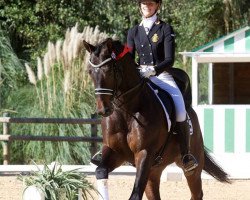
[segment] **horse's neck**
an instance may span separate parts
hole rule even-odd
[[[120,88],[122,93],[123,93],[134,87],[135,87],[141,82],[141,78],[139,75],[136,63],[134,61],[130,56],[126,56],[124,59],[124,62],[121,63],[122,71],[122,81],[121,88]]]
[[[119,91],[120,95],[118,100],[117,98],[118,105],[122,105],[123,109],[127,111],[129,112],[127,113],[133,113],[137,112],[139,105],[140,107],[140,102],[143,98],[142,97],[142,92],[143,88],[144,88],[142,79],[139,74],[137,67],[138,67],[135,63],[133,59],[128,56],[124,58],[124,62],[120,63],[120,67],[122,68],[121,83],[119,87]]]

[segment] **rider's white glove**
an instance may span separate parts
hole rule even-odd
[[[146,66],[144,67],[140,67],[140,71],[139,71],[141,76],[145,78],[149,78],[150,76],[154,76],[156,73],[154,66]]]

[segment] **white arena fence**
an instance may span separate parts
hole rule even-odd
[[[32,175],[33,172],[36,172],[40,170],[43,170],[44,166],[45,165],[0,165],[0,176],[20,175]],[[174,164],[170,165],[164,170],[162,174],[161,181],[181,181],[185,179],[185,177],[181,169]],[[83,173],[88,176],[94,176],[95,174],[95,170],[97,166],[92,164],[88,164],[90,165],[63,165],[61,166],[63,171],[67,171],[77,169],[78,171]],[[111,171],[110,176],[124,175],[129,176],[135,176],[136,171],[135,167],[131,166],[126,166],[124,165],[117,168],[112,172]],[[213,179],[213,178],[204,172],[203,174],[202,172],[202,179]]]
[[[197,112],[203,135],[205,146],[209,148],[212,156],[233,179],[250,179],[250,106],[241,106],[231,105],[223,106],[197,106],[194,108]],[[15,140],[40,141],[58,141],[91,142],[91,148],[92,156],[97,150],[97,142],[101,142],[103,138],[97,137],[97,127],[100,123],[100,119],[60,119],[38,118],[11,118],[6,116],[0,118],[0,123],[3,123],[3,135],[0,134],[0,140],[3,144],[3,149],[4,165],[0,166],[0,174],[8,174],[23,173],[27,169],[29,173],[37,168],[31,165],[8,165],[10,156],[9,152],[10,146],[10,141]],[[91,137],[73,137],[47,136],[15,135],[10,133],[10,127],[11,123],[52,123],[85,124],[91,124]],[[174,165],[170,165],[164,171],[162,176],[163,180],[179,180],[183,179],[183,175],[182,170]],[[95,166],[93,165],[74,166],[68,165],[64,165],[63,169],[81,168],[82,171],[90,174],[94,174]],[[135,168],[131,166],[122,166],[114,171],[112,174],[120,173],[121,174],[134,175],[135,171]],[[202,177],[205,178],[209,178],[209,176],[203,173]]]

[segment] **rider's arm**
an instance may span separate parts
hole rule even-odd
[[[130,49],[130,52],[134,59],[135,57],[135,49],[134,34],[134,29],[132,28],[133,29],[129,29],[127,36],[127,45]]]
[[[166,70],[168,68],[172,67],[174,63],[175,55],[175,35],[173,30],[171,26],[166,24],[164,28],[164,53],[165,57],[164,61],[163,61],[155,66],[156,74],[159,74]]]

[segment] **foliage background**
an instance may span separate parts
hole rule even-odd
[[[58,106],[56,112],[52,113],[41,112],[41,108],[37,106],[39,102],[39,96],[35,87],[31,84],[25,71],[25,67],[24,63],[28,62],[34,72],[37,73],[37,56],[43,57],[48,49],[48,42],[56,43],[59,40],[64,40],[66,30],[78,24],[78,30],[82,31],[86,26],[93,27],[99,26],[100,32],[105,32],[109,35],[116,35],[122,42],[126,42],[126,34],[128,29],[140,21],[140,14],[136,0],[129,1],[123,0],[118,1],[112,0],[36,0],[32,1],[28,0],[0,0],[0,110],[0,114],[7,111],[11,113],[11,116],[30,117],[78,117],[87,118],[94,112],[93,97],[91,93],[91,85],[85,88],[83,96],[82,103],[71,107],[70,112],[66,113],[62,113],[62,108]],[[177,53],[185,50],[189,51],[216,38],[226,34],[249,24],[250,20],[250,0],[163,0],[160,15],[161,18],[173,26],[177,36],[176,41],[177,45],[175,66],[183,68],[190,73],[190,61],[183,63],[181,56]],[[60,153],[60,159],[65,158],[62,163],[86,163],[89,157],[88,145],[84,146],[80,144],[76,145],[60,143],[55,144],[35,142],[37,143],[17,142],[12,143],[12,163],[28,163],[30,158],[37,161],[42,160],[51,161],[57,158]],[[60,126],[47,128],[41,127],[37,134],[59,134],[65,127]],[[30,126],[13,126],[13,133],[18,134],[24,133],[29,134],[34,134],[34,127]],[[64,133],[68,135],[89,135],[89,129],[75,128],[69,127]],[[201,89],[201,94],[205,94],[207,89],[205,85]],[[36,84],[41,86],[41,81]],[[60,80],[59,76],[56,80]],[[63,74],[61,76],[63,80]]]

